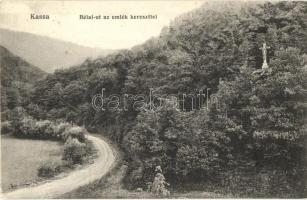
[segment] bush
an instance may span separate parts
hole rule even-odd
[[[24,116],[24,117],[21,121],[19,129],[19,131],[16,131],[14,134],[21,137],[38,137],[39,133],[37,127],[35,123],[37,121],[33,120],[33,118],[28,116]]]
[[[14,131],[14,130],[11,123],[8,121],[3,121],[5,122],[1,122],[1,133],[4,134],[9,133]]]
[[[61,140],[65,141],[65,138],[63,133],[67,130],[72,127],[72,125],[68,123],[62,122],[58,122],[60,123],[56,123],[54,126],[54,137],[55,137]]]
[[[76,138],[80,142],[84,143],[86,140],[84,133],[86,133],[85,129],[78,126],[75,126],[69,123],[63,122],[53,122],[49,120],[38,120],[34,119],[30,116],[24,114],[20,117],[15,117],[14,121],[12,121],[12,124],[8,122],[4,122],[3,127],[3,131],[8,131],[11,129],[15,131],[11,131],[17,136],[22,137],[38,139],[46,139],[59,140],[65,142],[69,138]]]
[[[83,143],[79,142],[79,140],[75,138],[68,138],[64,145],[64,150],[63,157],[62,159],[69,162],[70,164],[71,165],[84,163],[84,159],[87,153],[86,149],[86,145]]]
[[[84,134],[86,131],[85,129],[77,126],[74,126],[70,128],[65,130],[63,134],[64,140],[66,141],[69,137],[78,139],[78,141],[83,143],[85,142],[85,138]]]
[[[39,120],[41,121],[36,121],[36,123],[35,124],[38,131],[39,136],[38,136],[39,138],[52,139],[52,131],[49,129],[52,123],[52,122],[48,120],[42,120],[44,121]],[[49,130],[50,132],[46,131]]]
[[[53,177],[58,174],[62,172],[63,171],[62,164],[61,162],[51,161],[47,161],[49,162],[44,162],[38,169],[38,175],[39,177],[43,177],[48,178]]]

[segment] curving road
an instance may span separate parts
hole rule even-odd
[[[61,179],[56,180],[49,182],[33,187],[18,189],[8,193],[4,193],[1,198],[8,198],[21,199],[32,198],[54,198],[58,196],[73,190],[81,186],[89,183],[104,176],[111,168],[115,160],[113,153],[109,145],[104,141],[100,138],[88,135],[87,138],[91,140],[95,146],[98,152],[98,157],[94,163],[83,169],[71,172],[69,175]]]

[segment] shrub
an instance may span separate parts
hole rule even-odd
[[[62,164],[61,162],[53,161],[46,161],[48,162],[44,162],[38,169],[38,176],[48,178],[52,177],[62,172],[63,171]]]
[[[1,122],[1,133],[3,134],[13,132],[14,128],[13,130],[12,124],[8,121],[3,121],[5,122]]]
[[[30,116],[26,115],[22,115],[22,117],[16,117],[12,124],[4,121],[3,128],[4,131],[9,131],[9,126],[15,131],[11,131],[17,136],[20,137],[32,138],[37,139],[45,139],[60,140],[64,142],[69,138],[76,138],[80,142],[84,143],[86,140],[84,133],[86,133],[86,129],[64,122],[53,122],[49,120],[38,120],[34,119]]]
[[[19,131],[17,131],[13,134],[17,134],[18,136],[25,137],[32,137],[38,135],[38,132],[36,128],[35,121],[32,117],[26,116],[21,120],[21,122],[20,126]]]
[[[72,127],[72,125],[68,123],[62,122],[59,123],[54,125],[54,135],[55,137],[64,141],[65,141],[65,138],[63,133],[67,130]]]
[[[62,159],[67,161],[72,165],[77,164],[81,164],[85,161],[83,160],[86,155],[86,146],[85,144],[78,141],[78,139],[74,138],[68,138],[64,145],[64,150],[63,157]]]
[[[50,134],[48,134],[47,129],[51,126],[52,122],[48,120],[44,120],[42,121],[36,121],[36,124],[35,124],[38,130],[39,138],[51,139],[52,137],[52,135]]]
[[[47,136],[48,134],[48,138],[51,139],[57,139],[55,132],[55,127],[58,126],[54,123],[50,123],[49,126],[45,127],[46,128],[44,132]]]
[[[63,134],[64,140],[66,141],[69,137],[78,139],[79,142],[83,142],[85,141],[85,137],[84,134],[86,131],[85,129],[77,126],[73,126],[75,127],[72,127],[68,129],[67,128]]]

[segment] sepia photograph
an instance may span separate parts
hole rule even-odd
[[[0,199],[230,199],[264,199],[299,199],[307,197],[307,1],[199,0],[122,0],[118,1],[110,0],[0,0],[0,14],[1,146]]]

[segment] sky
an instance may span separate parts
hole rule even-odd
[[[124,1],[73,1],[53,0],[49,1],[35,0],[30,1],[20,0],[0,0],[0,27],[13,30],[27,32],[46,36],[76,43],[83,46],[96,47],[106,49],[117,49],[130,48],[143,42],[154,36],[158,36],[162,28],[167,25],[177,16],[200,6],[205,2],[201,1],[180,1],[176,0],[162,1],[132,1],[128,0]],[[157,19],[153,20],[80,20],[79,17],[80,14],[87,15],[107,15],[111,16],[124,14],[128,15],[158,15]],[[30,14],[45,14],[50,16],[49,20],[30,20]]]

